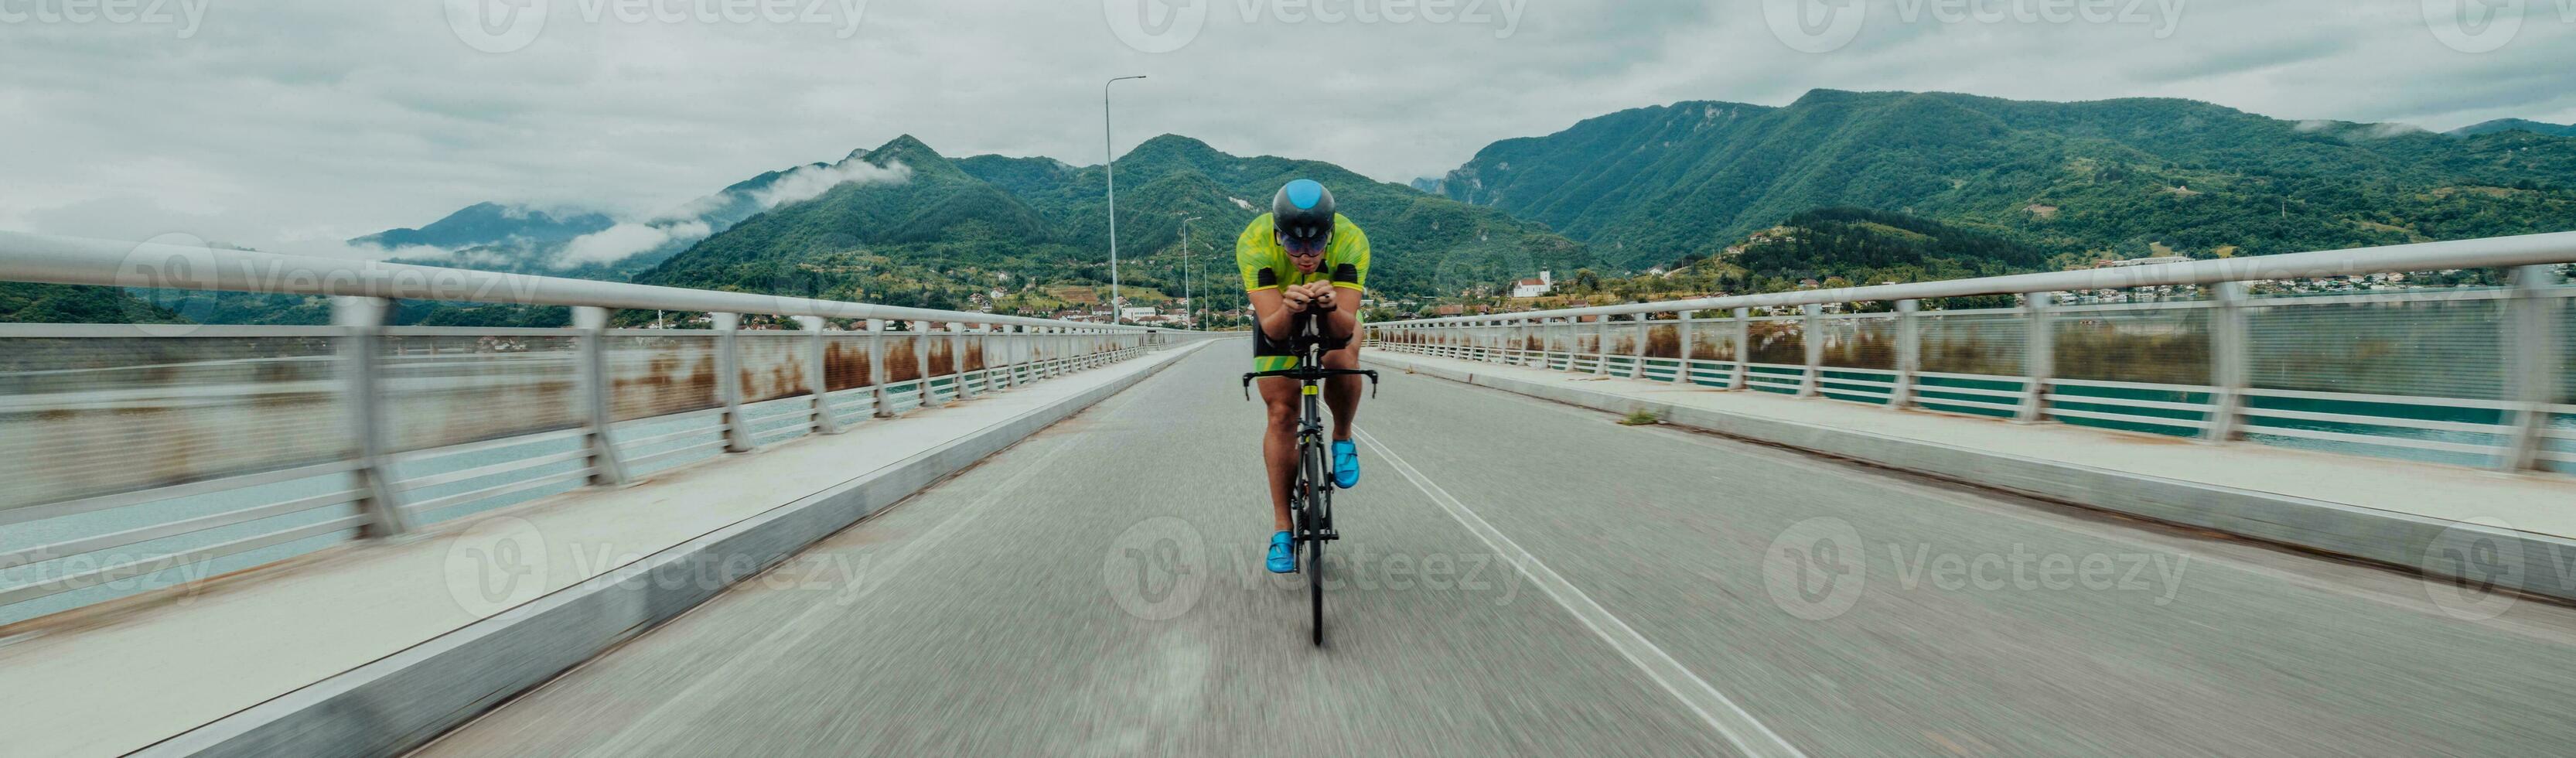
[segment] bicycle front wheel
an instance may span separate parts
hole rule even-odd
[[[1322,576],[1324,540],[1316,539],[1308,542],[1308,571],[1311,603],[1312,643],[1318,647],[1322,646],[1324,633]]]

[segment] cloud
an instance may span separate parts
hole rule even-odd
[[[854,159],[830,166],[803,166],[784,174],[768,186],[753,193],[754,199],[765,209],[815,198],[842,184],[872,184],[881,183],[898,184],[908,181],[911,174],[910,166],[897,162],[885,167]]]
[[[1246,21],[1238,8],[1280,6],[1282,0],[1208,1],[1209,24],[1182,50],[1150,56],[1120,43],[1096,3],[869,3],[855,30],[841,23],[634,22],[583,18],[588,3],[557,2],[535,42],[510,54],[481,53],[457,37],[436,3],[214,3],[187,38],[162,25],[0,23],[0,225],[30,231],[137,239],[174,231],[266,249],[421,225],[474,202],[594,208],[647,226],[693,199],[762,171],[837,157],[909,132],[947,152],[1050,156],[1078,166],[1101,164],[1102,81],[1112,75],[1151,74],[1112,93],[1118,151],[1163,132],[1191,135],[1234,153],[1325,159],[1386,181],[1444,174],[1496,139],[1547,134],[1609,111],[1692,99],[1784,105],[1812,88],[1953,91],[2020,99],[2195,98],[2275,117],[2450,128],[2504,116],[2576,121],[2576,71],[2563,60],[2576,34],[2548,2],[2533,2],[2515,41],[2475,56],[2445,48],[2424,23],[2421,0],[2355,0],[2323,10],[2314,0],[2115,4],[2183,13],[2180,23],[1952,23],[1903,17],[1912,0],[1860,0],[1870,20],[1850,46],[1822,56],[1793,52],[1772,35],[1758,0],[1640,3],[1609,0],[1532,0],[1505,38],[1502,24],[1287,22],[1274,12]],[[1284,60],[1316,94],[1283,114],[1279,92],[1244,72],[1280,71]],[[817,195],[839,181],[811,175],[770,191],[774,199]]]
[[[557,268],[566,268],[589,263],[610,263],[672,244],[689,244],[710,236],[713,232],[707,223],[693,220],[663,220],[647,223],[629,222],[617,224],[608,229],[574,239],[551,262]]]

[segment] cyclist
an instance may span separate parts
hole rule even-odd
[[[1358,314],[1369,265],[1369,246],[1364,232],[1347,218],[1336,213],[1332,194],[1316,181],[1301,179],[1287,183],[1274,197],[1272,212],[1253,220],[1238,239],[1237,257],[1257,323],[1254,335],[1254,371],[1293,370],[1298,362],[1297,338],[1308,316],[1315,318],[1324,348],[1324,368],[1358,369]],[[1259,379],[1269,418],[1263,439],[1275,523],[1266,563],[1271,572],[1288,573],[1297,570],[1288,493],[1299,460],[1295,433],[1301,414],[1299,382],[1284,376]],[[1331,447],[1334,485],[1347,489],[1358,484],[1359,466],[1351,429],[1363,388],[1358,376],[1339,376],[1324,380],[1324,399],[1334,418]]]

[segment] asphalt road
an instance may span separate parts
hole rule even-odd
[[[2576,611],[2522,600],[2494,619],[2457,618],[2415,577],[1975,491],[1674,429],[1620,426],[1608,415],[1415,376],[1391,375],[1361,420],[1366,481],[1340,497],[1326,648],[1308,645],[1304,581],[1259,571],[1267,527],[1255,432],[1261,410],[1236,388],[1249,349],[1240,341],[1215,346],[447,736],[423,752],[460,755],[2101,755],[2534,755],[2575,753]]]

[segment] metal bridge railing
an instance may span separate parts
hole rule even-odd
[[[2213,261],[1367,324],[1371,344],[1394,351],[1674,383],[1998,417],[2027,423],[2058,422],[2223,441],[2237,440],[2516,470],[2576,470],[2576,289],[2568,285],[2565,262],[2576,261],[2576,232]],[[2508,287],[2392,288],[2331,294],[2250,294],[2255,284],[2273,290],[2376,274],[2475,269],[2509,268]],[[1928,310],[1927,300],[1981,295],[2019,295],[2017,308]],[[2151,302],[2119,302],[2143,290],[2160,294]],[[1859,313],[1827,313],[1841,304],[1865,304]]]
[[[360,537],[383,536],[588,485],[616,485],[660,469],[808,434],[824,434],[1133,357],[1173,335],[1147,328],[162,245],[137,245],[0,233],[0,280],[329,296],[334,326],[0,324],[0,482],[0,624],[266,563]],[[388,327],[393,299],[570,306],[566,328]],[[612,328],[612,308],[708,313],[700,329]],[[744,329],[744,314],[789,316],[798,330]]]

